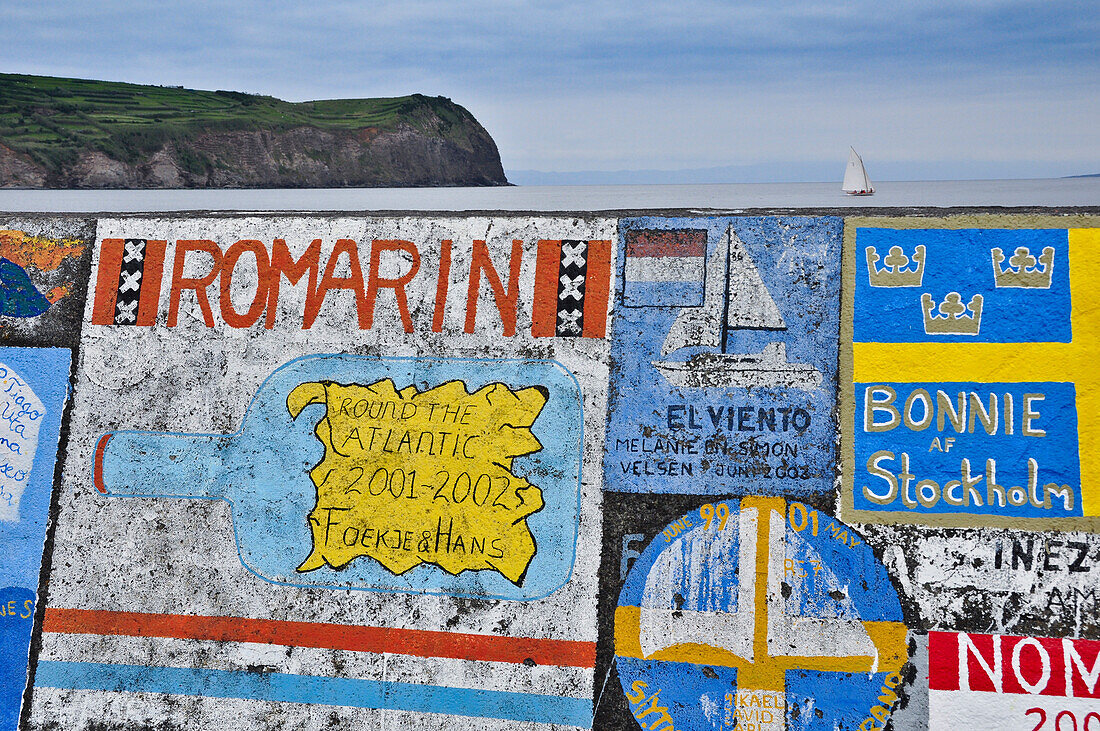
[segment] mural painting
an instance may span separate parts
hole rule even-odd
[[[622,263],[618,276],[621,303],[614,320],[605,477],[609,491],[718,494],[751,490],[803,494],[831,490],[835,461],[832,412],[835,407],[836,341],[838,324],[840,219],[823,218],[663,219],[641,218],[621,221]]]
[[[88,270],[95,224],[84,219],[42,218],[0,220],[0,344],[17,346],[46,345],[74,348],[78,345],[84,300],[88,284]]]
[[[844,385],[853,398],[843,424],[851,437],[850,507],[868,519],[894,519],[956,525],[1006,525],[1017,519],[1056,521],[1094,526],[1099,504],[1092,483],[1091,450],[1097,408],[1094,359],[1100,352],[1100,327],[1091,315],[1098,303],[1088,252],[1100,246],[1096,230],[1034,227],[962,228],[955,222],[908,220],[900,227],[847,223],[852,233],[851,378]]]
[[[432,359],[323,355],[303,357],[280,368],[263,382],[236,435],[188,435],[120,431],[104,435],[97,444],[94,470],[99,491],[110,496],[218,498],[233,505],[233,531],[243,566],[264,580],[290,585],[415,591],[521,599],[548,595],[568,581],[574,558],[579,505],[582,417],[578,384],[570,372],[554,361]],[[463,573],[481,571],[475,584]],[[535,383],[512,389],[507,383]]]
[[[1094,640],[1022,637],[969,633],[937,633],[930,634],[930,729],[956,728],[960,722],[990,727],[1049,729],[1074,728],[1087,729],[1100,723],[1100,642]]]
[[[0,533],[3,537],[0,729],[268,728],[701,730],[1003,728],[1100,731],[1099,500],[1096,496],[1098,301],[1090,261],[1100,254],[1100,217],[1050,209],[1041,215],[653,215],[313,215],[29,217],[0,221]]]
[[[473,717],[490,729],[539,724],[591,727],[597,553],[579,550],[599,535],[598,489],[607,375],[607,339],[613,223],[600,219],[101,219],[81,349],[87,367],[78,377],[55,542],[53,574],[30,716],[32,725],[57,716],[78,727],[89,714],[111,713],[124,687],[173,697],[172,724],[195,718],[260,726],[271,712],[308,725],[309,703],[327,706],[342,724],[406,726],[467,723]],[[162,708],[130,705],[127,724],[159,723]],[[127,529],[104,534],[94,529],[106,519]],[[109,406],[121,399],[142,407],[120,411]],[[224,587],[218,592],[195,592],[195,585]]]
[[[646,729],[664,719],[676,728],[737,728],[768,729],[857,726],[868,716],[878,725],[885,723],[896,700],[908,651],[900,603],[885,571],[854,530],[803,504],[770,496],[707,503],[669,525],[633,564],[615,611],[615,649],[618,674],[634,717]],[[892,695],[893,702],[879,703],[881,693]]]
[[[0,567],[0,621],[4,628],[0,636],[0,728],[14,728],[18,719],[23,693],[27,683],[28,657],[32,636],[32,625],[36,607],[46,528],[62,414],[68,393],[70,353],[65,349],[0,348],[0,534],[6,555]]]

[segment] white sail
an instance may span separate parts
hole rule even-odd
[[[726,321],[726,327],[732,329],[753,329],[786,330],[786,325],[776,304],[743,243],[736,234],[731,231],[729,251],[729,277],[727,298],[728,306]]]
[[[846,168],[844,179],[842,185],[842,190],[846,193],[872,193],[874,190],[867,174],[862,160],[854,148],[850,148],[850,154]]]

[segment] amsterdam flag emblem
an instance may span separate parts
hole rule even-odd
[[[611,242],[606,240],[585,241],[571,240],[540,240],[537,249],[535,293],[532,316],[532,334],[536,337],[580,337],[605,338],[610,283]]]
[[[96,325],[130,325],[149,326],[155,323],[158,309],[164,260],[167,243],[163,240],[131,239],[104,239],[101,246],[92,321]]]

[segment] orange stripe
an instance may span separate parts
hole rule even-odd
[[[585,286],[583,324],[582,337],[605,338],[608,305],[610,293],[611,241],[607,240],[588,241]]]
[[[115,312],[120,273],[124,248],[124,239],[102,239],[98,266],[95,297],[92,316],[92,323],[98,325],[114,325]]]
[[[442,657],[466,660],[523,663],[529,659],[540,665],[593,668],[595,660],[595,643],[565,640],[507,637],[434,631],[228,617],[209,617],[58,608],[46,608],[42,630],[46,632],[69,634],[88,634],[242,642],[408,655],[422,657]]]
[[[532,337],[552,337],[556,335],[559,276],[561,257],[561,240],[540,240],[537,245],[537,252],[533,303],[532,308]]]

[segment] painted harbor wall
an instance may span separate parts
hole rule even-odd
[[[9,217],[0,221],[0,617],[0,729],[610,729],[628,731],[983,728],[1100,731],[1100,266],[1100,217],[1093,212],[1048,210],[994,215],[913,210],[909,215],[470,215]]]

